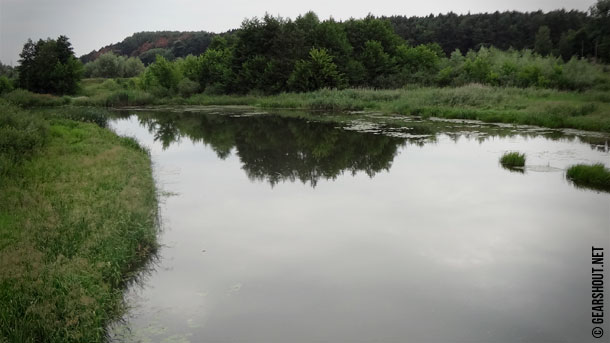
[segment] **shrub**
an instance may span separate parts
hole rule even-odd
[[[189,79],[190,78],[184,78],[178,83],[177,88],[180,95],[185,98],[195,94],[199,92],[200,88],[198,83]]]
[[[128,78],[130,77],[134,77],[139,75],[145,70],[145,66],[144,65],[140,59],[136,57],[129,57],[129,58],[125,60],[122,77]]]
[[[33,154],[39,148],[43,146],[46,140],[48,130],[47,123],[41,118],[24,111],[15,106],[4,104],[0,104],[0,176],[7,175],[14,167]]]
[[[12,81],[5,76],[0,76],[0,94],[6,93],[11,91],[13,90],[13,86]]]
[[[333,63],[333,56],[329,55],[325,49],[320,49],[312,48],[309,53],[309,59],[298,61],[288,81],[288,85],[293,89],[299,91],[310,91],[322,88],[341,88],[344,84],[344,75],[339,72],[335,63]]]
[[[120,89],[121,87],[118,82],[112,79],[107,79],[99,86],[107,90],[111,90],[112,91]]]
[[[156,61],[148,67],[142,76],[142,83],[144,88],[149,91],[162,93],[162,91],[170,92],[176,89],[177,85],[180,80],[181,76],[179,71],[175,64],[172,63],[158,54]]]

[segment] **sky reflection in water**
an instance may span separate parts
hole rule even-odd
[[[585,144],[581,139],[552,133],[515,135],[513,130],[470,129],[468,136],[458,127],[428,127],[420,122],[403,136],[342,130],[337,125],[266,116],[231,116],[220,113],[143,113],[113,122],[118,133],[134,136],[151,150],[157,179],[162,190],[176,194],[163,199],[160,262],[141,287],[133,286],[127,297],[134,308],[126,318],[128,329],[118,324],[110,334],[118,340],[147,341],[218,342],[592,342],[590,318],[590,246],[610,247],[610,194],[574,188],[565,178],[563,169],[574,163],[610,162],[604,139]],[[499,167],[499,156],[510,149],[527,153],[526,173],[514,173]],[[432,134],[426,139],[408,139],[416,134]]]

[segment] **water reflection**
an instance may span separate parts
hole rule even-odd
[[[151,149],[160,188],[178,195],[163,199],[162,214],[164,226],[159,264],[142,288],[132,287],[127,295],[132,308],[123,325],[114,326],[109,337],[116,342],[380,342],[592,342],[590,317],[591,245],[608,246],[610,231],[609,194],[576,189],[566,181],[563,172],[572,163],[608,162],[608,154],[595,148],[601,143],[573,135],[560,135],[551,130],[522,129],[414,121],[391,125],[368,121],[346,121],[342,129],[333,124],[251,114],[246,110],[209,110],[204,113],[182,112],[142,112],[114,122],[113,127],[119,132],[134,136]],[[529,156],[524,174],[516,175],[500,168],[498,161],[503,152],[517,150]]]
[[[475,140],[481,144],[488,140],[515,137],[530,139],[541,137],[554,141],[585,142],[597,151],[608,152],[608,137],[601,135],[586,135],[568,134],[555,130],[536,128],[530,129],[472,123],[462,124],[453,122],[413,121],[401,122],[384,119],[384,123],[376,123],[375,119],[347,121],[343,124],[306,120],[296,117],[251,113],[249,109],[224,109],[209,108],[198,111],[136,111],[138,119],[165,149],[184,138],[194,142],[201,142],[211,147],[220,159],[225,159],[234,151],[239,158],[246,173],[251,180],[268,181],[272,186],[280,182],[297,180],[315,187],[320,179],[333,179],[346,172],[354,174],[361,171],[372,177],[382,171],[388,171],[398,150],[407,143],[418,146],[435,143],[439,134],[446,135],[456,143],[461,139]],[[134,112],[125,111],[117,113],[117,117],[127,118]],[[504,168],[512,172],[525,173],[524,168]]]
[[[399,147],[404,144],[404,139],[370,133],[362,133],[338,129],[335,124],[303,121],[299,119],[270,116],[232,116],[214,113],[196,114],[188,113],[139,113],[138,117],[141,124],[146,126],[156,139],[165,148],[185,137],[194,142],[203,142],[214,150],[219,158],[224,159],[234,150],[249,178],[255,180],[264,180],[274,185],[281,181],[300,181],[315,186],[320,179],[334,179],[345,171],[354,174],[361,171],[372,177],[378,172],[389,169]]]
[[[524,174],[525,172],[525,168],[523,167],[514,167],[501,164],[499,165],[504,169],[509,171],[510,172],[520,174]]]

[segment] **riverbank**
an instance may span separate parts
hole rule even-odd
[[[123,313],[122,292],[126,283],[156,250],[157,214],[157,201],[149,154],[135,140],[118,136],[105,127],[100,115],[80,109],[55,109],[47,113],[33,113],[0,102],[0,259],[0,342],[104,342],[106,324]],[[64,117],[75,118],[89,122],[71,120]]]
[[[29,106],[51,106],[64,105],[113,107],[171,105],[246,105],[266,109],[296,109],[348,113],[355,116],[360,111],[373,111],[392,116],[396,115],[478,120],[493,123],[508,123],[540,126],[550,128],[571,128],[592,131],[610,132],[610,92],[597,90],[573,92],[548,89],[495,87],[473,84],[461,87],[410,87],[394,90],[351,89],[339,90],[326,89],[304,93],[283,93],[276,95],[218,95],[198,94],[188,97],[158,97],[136,88],[132,79],[90,79],[84,80],[80,96],[56,98],[46,95],[38,95],[20,90],[4,95],[7,100],[17,104]]]

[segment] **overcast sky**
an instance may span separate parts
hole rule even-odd
[[[300,1],[294,3],[281,0],[264,0],[260,1],[242,0],[206,1],[186,0],[93,0],[0,0],[0,62],[16,65],[23,45],[29,37],[35,40],[64,35],[69,37],[77,56],[119,41],[136,32],[167,30],[220,32],[239,27],[243,19],[263,15],[267,13],[293,18],[312,9],[322,20],[332,16],[336,19],[362,18],[369,13],[376,15],[423,15],[452,12],[459,13],[476,13],[509,10],[528,11],[562,9],[587,10],[596,0],[463,0],[459,1],[445,0],[379,0],[366,2],[317,0]]]

